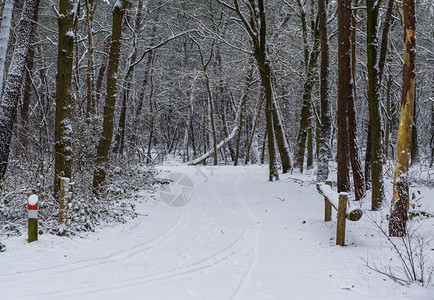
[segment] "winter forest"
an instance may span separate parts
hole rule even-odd
[[[0,0],[0,299],[253,299],[434,299],[434,2],[427,0]],[[29,275],[38,278],[38,282],[27,283]]]

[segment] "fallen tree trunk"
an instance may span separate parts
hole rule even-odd
[[[239,128],[239,125],[236,125],[229,136],[227,137],[218,144],[216,148],[218,152],[223,146],[224,146],[231,140],[236,136]],[[210,157],[214,154],[214,149],[211,149],[211,150],[207,152],[201,156],[187,163],[189,165],[197,165],[201,163],[205,160]],[[238,124],[237,121],[236,124]]]

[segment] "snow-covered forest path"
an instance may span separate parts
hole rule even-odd
[[[385,251],[380,249],[380,238],[366,219],[353,223],[347,222],[347,247],[335,246],[335,221],[324,224],[323,219],[323,200],[307,176],[303,180],[287,175],[278,182],[266,182],[267,167],[205,167],[169,166],[161,169],[184,175],[193,182],[193,193],[190,201],[183,207],[170,207],[162,201],[151,200],[138,206],[139,217],[126,224],[116,225],[85,237],[71,239],[42,235],[37,243],[26,244],[24,237],[10,239],[7,252],[0,254],[0,299],[257,299],[394,299],[404,297],[412,299],[429,299],[430,289],[400,287],[385,277],[368,271],[360,258],[382,257]]]

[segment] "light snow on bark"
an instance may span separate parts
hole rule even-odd
[[[5,69],[5,65],[10,35],[12,16],[14,5],[15,0],[6,0],[3,11],[3,15],[0,30],[0,97],[2,94]]]
[[[19,99],[21,86],[25,71],[26,60],[28,53],[32,30],[32,21],[36,16],[39,0],[29,0],[26,1],[23,9],[19,27],[16,38],[16,42],[5,84],[5,88],[0,105],[0,165],[0,178],[4,175],[9,153],[9,149],[18,101]]]

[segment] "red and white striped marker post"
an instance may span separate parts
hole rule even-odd
[[[38,240],[38,196],[33,194],[29,196],[28,203],[28,243]]]

